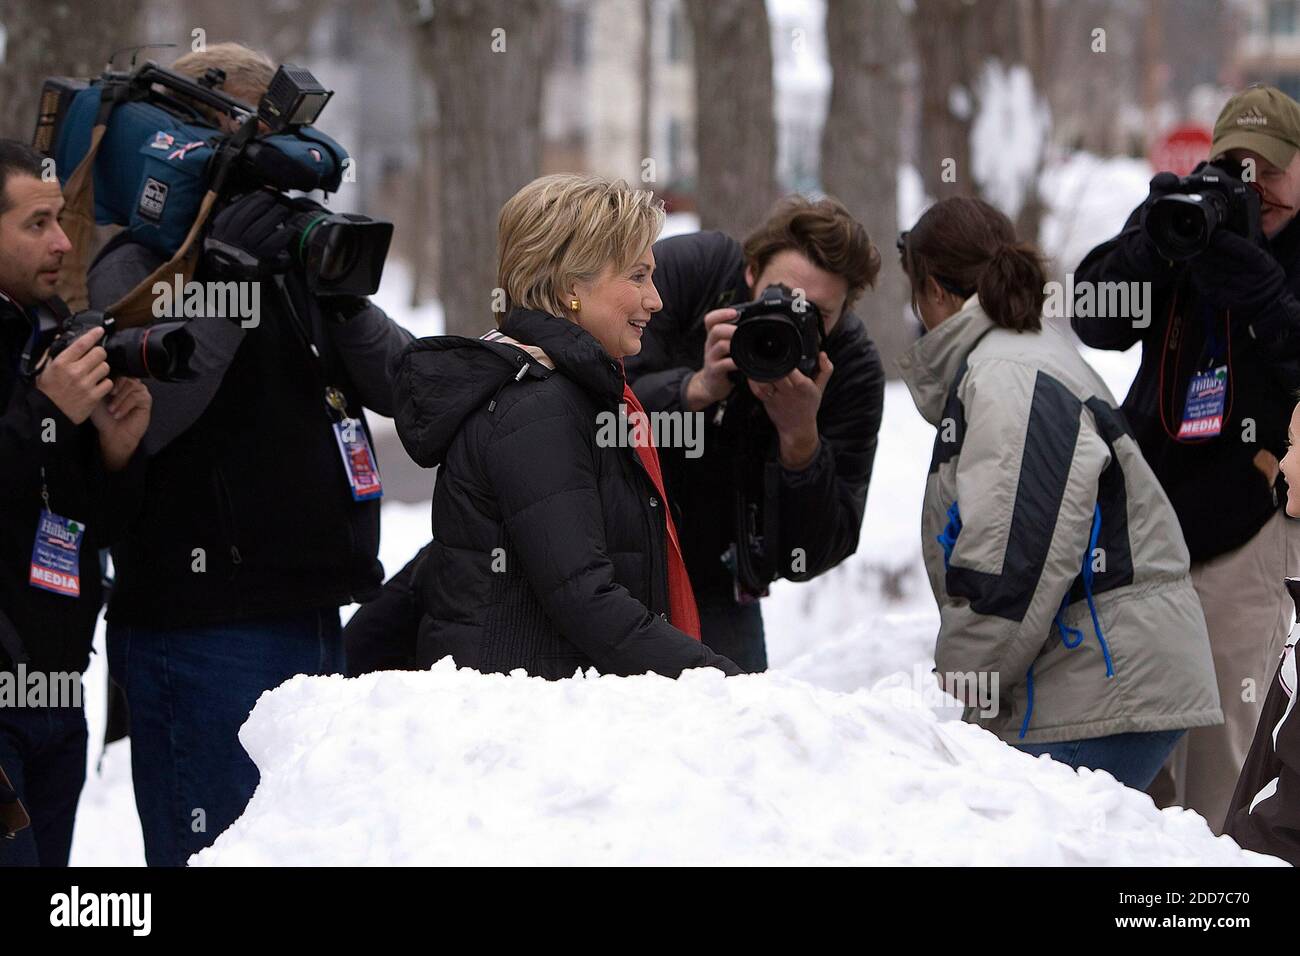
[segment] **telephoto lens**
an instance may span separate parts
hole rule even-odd
[[[50,346],[48,358],[53,359],[75,339],[97,327],[102,327],[105,333],[98,344],[106,350],[108,366],[113,374],[141,379],[152,379],[165,382],[185,381],[194,377],[191,362],[194,350],[194,341],[185,321],[160,322],[141,327],[119,329],[113,317],[97,310],[87,310],[66,318],[58,336]]]

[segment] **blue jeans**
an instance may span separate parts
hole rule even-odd
[[[1067,742],[1039,744],[1017,744],[1017,749],[1032,755],[1046,754],[1053,759],[1075,768],[1084,767],[1095,770],[1105,770],[1126,786],[1145,791],[1185,730],[1179,730],[1125,733]]]
[[[759,602],[741,605],[729,602],[723,603],[702,603],[698,605],[703,643],[716,653],[729,658],[746,673],[760,673],[766,671],[768,666],[765,644],[765,633]]]
[[[209,845],[243,812],[259,781],[258,769],[239,743],[238,732],[261,693],[299,674],[334,674],[343,672],[343,644],[337,608],[226,624],[168,629],[109,624],[108,653],[111,673],[125,693],[129,713],[133,786],[144,839],[146,862],[151,866],[183,866],[190,856]]]
[[[3,707],[0,711],[0,764],[31,819],[31,826],[19,832],[12,840],[0,839],[0,866],[67,866],[71,845],[76,811],[86,772],[87,728],[82,707],[15,708]]]

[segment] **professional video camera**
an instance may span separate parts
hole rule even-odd
[[[148,378],[166,382],[184,381],[194,377],[190,362],[194,349],[194,341],[184,321],[162,322],[139,328],[119,329],[111,316],[97,310],[85,310],[67,318],[48,350],[48,357],[51,361],[75,339],[96,327],[104,327],[105,333],[98,344],[106,350],[108,364],[112,373],[141,379]]]
[[[123,225],[132,238],[168,258],[183,246],[210,192],[220,203],[261,187],[280,192],[338,191],[349,158],[341,146],[312,127],[331,95],[305,68],[281,64],[261,102],[255,108],[216,88],[226,79],[221,70],[210,70],[198,81],[148,62],[132,72],[107,71],[91,83],[58,76],[44,81],[34,143],[38,150],[55,159],[55,169],[64,185],[92,148],[97,148],[93,173],[95,222]],[[354,215],[333,214],[315,204],[287,225],[299,232],[290,246],[311,290],[320,294],[369,295],[377,289],[392,233],[392,224]],[[214,117],[227,117],[235,131],[227,134],[215,124]],[[106,127],[97,147],[92,134],[98,124]]]
[[[825,333],[819,309],[801,295],[797,297],[790,288],[782,284],[768,286],[756,300],[734,306],[737,312],[736,328],[731,339],[730,354],[740,372],[753,381],[768,382],[780,379],[796,369],[815,379],[819,365],[819,354]]]
[[[1206,249],[1215,230],[1223,228],[1253,241],[1260,240],[1260,201],[1256,189],[1243,179],[1241,164],[1201,162],[1191,175],[1182,178],[1175,191],[1156,199],[1143,213],[1141,226],[1163,257],[1174,261],[1189,259]]]

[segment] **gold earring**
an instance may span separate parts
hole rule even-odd
[[[576,298],[574,298],[569,301],[570,311],[577,312],[581,310],[581,302]]]

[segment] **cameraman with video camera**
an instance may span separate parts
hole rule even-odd
[[[681,507],[677,522],[686,563],[699,606],[704,643],[751,673],[766,670],[767,658],[759,600],[776,577],[804,582],[826,571],[856,551],[883,408],[884,375],[879,357],[860,319],[849,310],[879,272],[881,258],[862,227],[837,200],[783,199],[743,244],[718,231],[670,237],[655,244],[655,284],[664,304],[644,331],[640,355],[626,359],[627,376],[646,411],[703,416],[702,449],[661,448],[660,454],[671,500]]]
[[[137,448],[150,419],[151,395],[133,377],[112,377],[100,326],[76,336],[62,333],[70,312],[54,292],[70,244],[58,220],[64,203],[58,181],[45,181],[41,156],[26,144],[0,139],[0,529],[0,672],[12,693],[0,695],[0,780],[8,779],[16,798],[30,812],[31,826],[0,842],[0,865],[67,865],[77,805],[85,774],[87,730],[79,692],[102,599],[99,549],[111,543],[132,510],[142,468]],[[26,698],[32,686],[43,686],[50,692]]]
[[[1286,495],[1279,493],[1279,460],[1286,452],[1289,419],[1300,377],[1300,273],[1300,104],[1273,87],[1252,86],[1229,100],[1216,120],[1209,162],[1184,180],[1164,171],[1153,178],[1149,197],[1129,218],[1120,235],[1091,251],[1076,271],[1076,290],[1102,283],[1151,283],[1146,316],[1073,317],[1072,326],[1087,345],[1117,351],[1142,343],[1141,365],[1123,407],[1136,439],[1177,512],[1192,560],[1191,574],[1207,619],[1225,724],[1190,730],[1148,792],[1162,805],[1179,804],[1199,811],[1218,833],[1258,719],[1264,690],[1293,621],[1292,604],[1280,581],[1300,565],[1300,534],[1282,510]]]
[[[376,592],[383,576],[377,559],[380,487],[362,408],[391,415],[390,364],[412,337],[360,294],[325,295],[312,285],[305,265],[289,257],[306,242],[298,224],[303,205],[265,186],[221,197],[194,277],[201,284],[244,281],[260,288],[260,314],[252,322],[205,314],[188,323],[195,341],[192,382],[152,384],[156,415],[144,442],[150,455],[142,515],[113,553],[117,577],[108,612],[110,666],[128,701],[135,792],[149,865],[182,865],[239,817],[258,782],[257,769],[239,743],[237,732],[261,693],[298,674],[332,674],[344,670],[338,607]],[[249,104],[258,104],[281,73],[262,55],[237,44],[220,44],[180,57],[171,70]],[[125,296],[158,268],[163,258],[144,244],[116,239],[91,267],[91,305],[102,307]]]

